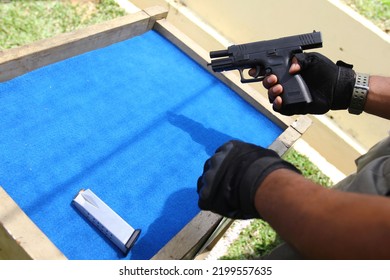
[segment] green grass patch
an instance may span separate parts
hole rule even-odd
[[[364,16],[375,24],[384,31],[388,33],[390,32],[390,0],[344,0],[344,2],[355,10],[359,13]]]
[[[283,241],[268,223],[260,219],[255,219],[250,224],[250,225],[240,232],[239,236],[229,247],[226,254],[219,259],[223,260],[259,259],[267,254]],[[290,149],[282,158],[291,163],[295,166],[302,172],[303,176],[325,187],[331,187],[333,183],[328,176],[327,176],[305,156],[292,149]]]
[[[72,4],[67,1],[30,1],[12,1],[0,3],[0,49],[7,49],[27,44],[42,39],[54,36],[58,34],[68,32],[100,22],[115,18],[125,14],[124,10],[120,8],[114,0],[102,0],[96,3]]]
[[[224,260],[245,260],[258,259],[263,256],[270,252],[276,246],[282,242],[282,241],[275,231],[270,227],[268,223],[264,221],[259,219],[260,220],[253,220],[250,225],[241,231],[238,238],[230,245],[226,254],[219,259]]]
[[[283,159],[291,163],[301,171],[303,176],[308,179],[316,183],[328,188],[333,186],[333,183],[328,176],[327,176],[315,165],[305,156],[299,153],[292,149],[291,149],[283,155]]]

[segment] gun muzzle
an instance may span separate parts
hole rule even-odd
[[[213,60],[207,65],[211,66],[213,71],[216,72],[220,72],[224,71],[233,70],[237,68],[234,66],[233,59],[229,58],[222,58],[220,59]]]
[[[228,50],[220,50],[216,51],[211,51],[210,54],[210,58],[216,58],[225,57],[230,55]]]

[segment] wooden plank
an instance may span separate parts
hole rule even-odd
[[[188,259],[192,259],[196,255],[198,251],[203,245],[222,219],[221,216],[208,211],[201,211],[198,215],[193,218],[187,225],[156,254],[153,256],[152,260],[169,260]]]
[[[0,255],[0,259],[26,259],[47,260],[54,259],[58,260],[67,258],[62,253],[49,239],[29,218],[5,191],[4,189],[0,187]]]
[[[144,12],[150,16],[151,20],[149,21],[148,30],[152,29],[154,26],[156,22],[156,21],[164,19],[168,16],[168,11],[166,8],[159,6],[155,6],[153,7],[149,7],[145,9],[144,8]]]
[[[18,243],[12,236],[8,231],[5,226],[0,223],[0,260],[31,260],[31,258],[27,253]]]
[[[72,32],[61,34],[57,36],[32,43],[28,45],[4,51],[0,51],[0,82],[8,80],[46,65],[90,51],[110,45],[130,38],[141,34],[151,29],[157,19],[161,19],[167,15],[167,10],[160,8],[150,8],[148,12],[142,11],[81,29]]]
[[[310,126],[312,122],[310,118],[306,116],[301,116],[295,121],[268,147],[271,149],[275,151],[281,156],[297,141]]]

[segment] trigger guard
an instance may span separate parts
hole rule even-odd
[[[238,68],[242,83],[249,83],[262,81],[265,77],[266,76],[261,76],[261,70],[260,66],[256,66],[256,76],[251,79],[246,79],[243,72],[245,68]]]

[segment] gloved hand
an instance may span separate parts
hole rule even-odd
[[[277,153],[269,149],[235,140],[226,143],[217,149],[215,154],[205,162],[203,173],[199,178],[197,184],[197,189],[199,196],[198,206],[202,209],[214,212],[226,217],[237,219],[261,218],[254,205],[254,199],[256,191],[266,177],[274,170],[284,168],[300,173],[294,166],[280,158]]]
[[[312,114],[323,114],[331,110],[347,109],[350,104],[356,77],[354,70],[352,70],[353,65],[347,64],[341,61],[334,63],[322,54],[313,52],[314,53],[299,53],[294,56],[301,68],[299,73],[307,85],[313,98],[313,103],[308,103],[295,104],[287,106],[282,106],[278,111],[284,115],[303,114],[311,113]],[[281,96],[283,100],[283,94]]]

